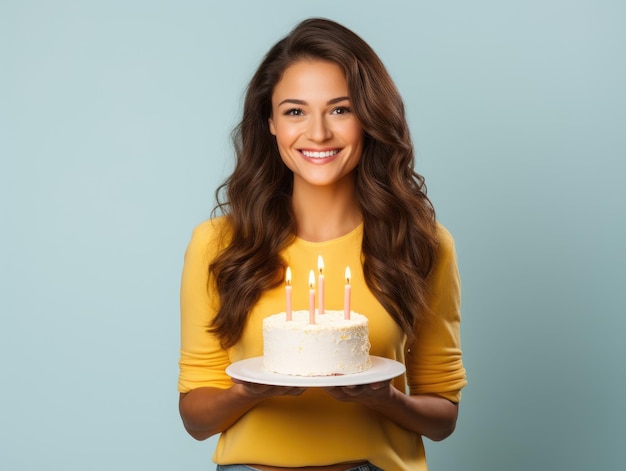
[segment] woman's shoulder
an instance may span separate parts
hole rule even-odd
[[[455,250],[455,243],[454,238],[451,233],[444,225],[437,221],[436,224],[436,232],[437,242],[439,257],[444,256],[450,254],[454,254]]]
[[[229,227],[228,219],[224,216],[220,216],[214,218],[208,219],[200,223],[194,227],[189,245],[188,250],[196,251],[208,252],[209,255],[213,256],[221,249],[227,245],[229,238]]]
[[[436,230],[437,238],[445,243],[454,243],[454,239],[451,233],[441,222],[437,221],[436,222]]]
[[[194,238],[202,239],[208,241],[213,239],[222,237],[228,230],[229,225],[226,216],[219,216],[217,217],[211,218],[204,221],[195,226],[192,233]]]

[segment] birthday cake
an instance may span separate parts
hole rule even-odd
[[[352,311],[349,319],[344,319],[344,311],[327,310],[324,314],[315,313],[315,323],[310,322],[309,310],[292,311],[292,319],[288,320],[285,312],[272,315],[263,320],[264,360],[265,369],[272,372],[300,376],[324,376],[357,373],[371,368],[369,352],[370,347],[368,325],[368,318]]]

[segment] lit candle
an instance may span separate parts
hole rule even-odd
[[[310,324],[315,324],[315,277],[312,269],[309,276],[309,315],[310,313],[309,320]]]
[[[324,264],[321,254],[318,257],[318,269],[319,273],[318,278],[318,307],[320,315],[325,313],[325,302],[324,273],[323,275],[324,268]]]
[[[291,278],[292,276],[290,267],[287,267],[286,274],[286,283],[285,287],[286,299],[286,320],[291,322],[292,318],[292,293]]]
[[[350,283],[351,273],[349,267],[346,267],[345,275],[346,281],[344,292],[344,317],[346,320],[350,320],[351,302],[351,288]]]

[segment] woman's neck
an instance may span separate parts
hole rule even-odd
[[[322,242],[340,237],[354,230],[362,222],[362,215],[356,200],[354,180],[348,180],[345,184],[320,187],[294,182],[293,199],[293,208],[297,225],[297,236],[305,240],[313,242]]]

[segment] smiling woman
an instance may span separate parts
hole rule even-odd
[[[304,60],[296,63],[286,69],[281,80],[276,84],[272,98],[272,115],[269,121],[271,133],[275,136],[281,158],[285,164],[294,174],[294,196],[302,186],[311,185],[322,187],[327,187],[326,191],[348,191],[343,201],[353,200],[355,181],[353,171],[361,158],[363,143],[363,130],[351,107],[346,78],[341,68],[332,62]],[[356,211],[356,206],[352,205],[352,209]],[[358,219],[353,215],[352,220]]]
[[[323,19],[305,20],[269,51],[248,86],[242,120],[236,131],[236,170],[217,191],[219,215],[197,227],[186,252],[181,291],[181,327],[182,339],[179,383],[181,416],[188,432],[198,440],[221,433],[214,459],[223,470],[364,470],[427,469],[421,436],[440,441],[454,431],[461,391],[466,383],[459,338],[460,308],[459,282],[453,238],[437,221],[421,176],[413,171],[413,151],[401,98],[379,58],[360,37],[339,24]],[[293,310],[305,308],[305,278],[320,256],[326,261],[326,305],[341,307],[343,279],[343,267],[351,267],[352,308],[368,317],[371,354],[404,363],[407,375],[366,385],[310,388],[256,384],[228,377],[225,369],[234,362],[262,355],[262,324],[264,319],[286,307],[282,282],[288,265],[293,273]]]

